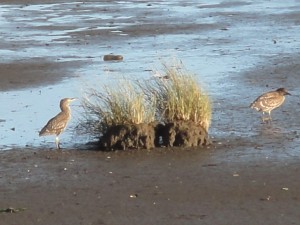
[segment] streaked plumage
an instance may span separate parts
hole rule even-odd
[[[261,111],[263,114],[264,116],[264,113],[268,113],[269,114],[269,118],[271,121],[271,111],[277,108],[282,105],[285,100],[285,95],[292,95],[283,88],[279,88],[279,89],[265,93],[260,96],[252,103],[251,102],[250,108],[252,108],[258,111]]]
[[[48,122],[42,129],[39,133],[39,136],[52,135],[56,135],[56,140],[55,138],[56,146],[59,150],[60,149],[59,136],[64,130],[66,128],[67,124],[71,117],[71,112],[69,104],[73,101],[77,99],[73,98],[65,98],[60,101],[60,106],[61,112],[59,113],[54,117],[48,121]]]

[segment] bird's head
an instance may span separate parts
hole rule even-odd
[[[65,106],[67,106],[72,102],[75,100],[78,100],[75,98],[65,98],[60,101],[60,106],[61,108]]]
[[[276,91],[282,95],[292,95],[288,92],[287,92],[285,88],[280,88],[276,90]]]

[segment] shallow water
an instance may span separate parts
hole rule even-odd
[[[299,52],[300,28],[295,13],[299,12],[300,2],[292,1],[250,1],[246,2],[212,1],[207,5],[193,1],[181,3],[181,1],[167,1],[151,2],[151,6],[144,2],[113,1],[100,3],[87,3],[75,2],[48,4],[19,5],[13,4],[0,6],[0,32],[3,40],[0,49],[3,62],[13,62],[20,60],[42,58],[52,61],[79,61],[78,67],[72,68],[75,77],[67,77],[62,81],[53,85],[40,86],[33,88],[0,92],[0,102],[5,107],[0,107],[0,149],[10,149],[16,147],[54,147],[54,137],[38,137],[38,132],[50,118],[56,115],[60,98],[68,97],[81,97],[82,92],[87,86],[96,82],[113,85],[115,81],[122,78],[143,80],[152,79],[152,72],[160,69],[161,61],[169,61],[173,58],[180,59],[188,70],[196,74],[213,99],[214,107],[211,135],[225,140],[231,137],[246,137],[258,135],[257,129],[252,129],[252,121],[248,118],[244,119],[242,115],[249,115],[247,107],[253,99],[248,93],[249,88],[236,81],[236,77],[246,71],[283,54]],[[61,137],[63,146],[68,148],[87,141],[87,137],[77,138],[72,131],[81,116],[80,104],[75,102],[72,106],[74,114],[67,130]],[[102,61],[103,55],[110,53],[120,54],[124,56],[124,61],[116,63]],[[153,30],[133,34],[132,26],[141,29],[150,24]],[[153,27],[162,24],[167,24],[165,29],[160,30],[158,35]],[[190,29],[194,24],[203,25],[203,29]],[[236,100],[227,107],[222,107],[231,98]],[[237,125],[228,131],[228,124]],[[174,30],[170,25],[181,25]],[[259,93],[264,90],[259,89],[254,93]]]

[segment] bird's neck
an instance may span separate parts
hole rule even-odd
[[[70,109],[69,105],[63,105],[60,107],[62,112],[69,114],[70,114],[71,109]]]

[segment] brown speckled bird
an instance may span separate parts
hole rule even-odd
[[[286,91],[285,88],[279,88],[279,89],[265,93],[260,96],[252,103],[251,102],[250,108],[252,108],[263,113],[262,118],[263,122],[265,120],[264,115],[264,113],[268,113],[269,115],[268,119],[271,120],[271,111],[277,108],[282,105],[285,100],[285,95],[292,95]]]
[[[54,117],[48,121],[48,122],[42,129],[39,133],[39,136],[52,135],[56,135],[56,137],[55,141],[57,149],[60,149],[59,136],[64,130],[66,128],[67,124],[71,117],[71,112],[69,104],[73,101],[77,99],[74,98],[65,98],[60,101],[60,106],[61,112],[59,113]]]

